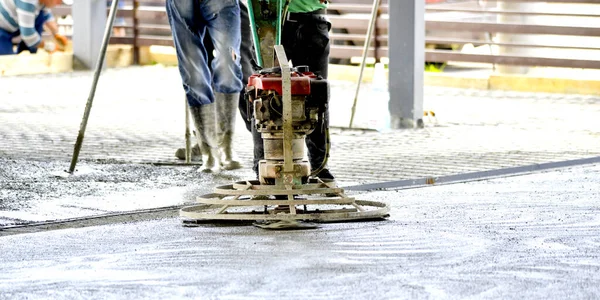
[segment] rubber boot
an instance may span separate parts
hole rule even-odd
[[[196,143],[192,145],[191,150],[191,160],[193,161],[197,161],[201,160],[201,151],[199,145]],[[176,157],[180,160],[184,160],[186,159],[185,154],[185,148],[178,148],[175,153],[175,157]],[[196,134],[195,129],[194,131],[194,137]]]
[[[203,162],[199,170],[199,171],[207,173],[216,172],[220,172],[220,165],[218,153],[218,149],[216,139],[215,105],[214,103],[212,104],[203,105],[196,107],[190,106],[190,112],[196,128],[196,137],[201,150]]]
[[[217,127],[217,132],[218,144],[221,156],[220,156],[223,169],[229,170],[238,169],[242,167],[241,163],[237,159],[232,146],[235,124],[236,115],[238,110],[239,93],[226,94],[222,93],[215,93],[215,102],[217,106],[217,114],[218,118]]]
[[[329,113],[327,110],[316,124],[315,130],[306,137],[306,144],[308,152],[308,156],[312,171],[314,171],[322,167],[324,168],[317,174],[314,176],[324,179],[335,179],[329,170],[326,164],[324,166],[325,158],[329,158],[329,154],[327,150],[328,138],[328,134],[326,130],[329,126]]]
[[[201,152],[199,147],[198,144],[194,144],[192,148],[191,149],[191,160],[194,161],[201,159]],[[175,153],[175,157],[179,159],[180,160],[184,160],[186,159],[185,154],[185,148],[178,148]]]
[[[256,175],[256,178],[259,179],[259,164],[260,160],[264,159],[264,148],[263,139],[261,134],[254,125],[251,127],[251,131],[253,140],[253,168],[252,168]],[[252,118],[252,123],[254,124],[255,120],[256,119]]]

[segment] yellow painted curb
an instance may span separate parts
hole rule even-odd
[[[485,75],[468,75],[452,73],[425,72],[424,77],[424,85],[429,86],[436,86],[490,90],[504,90],[530,92],[563,93],[570,94],[600,95],[600,80],[550,77],[540,77],[524,75],[501,75],[497,74]],[[328,78],[331,80],[343,80],[357,82],[360,70],[359,66],[335,65],[330,65]],[[372,82],[374,71],[374,67],[368,67],[364,69],[363,82]],[[387,76],[389,70],[385,70]]]
[[[356,82],[358,79],[360,71],[360,67],[355,66],[341,65],[330,64],[328,71],[328,80],[352,81]],[[363,75],[362,82],[372,82],[374,74],[374,67],[365,67]],[[386,68],[385,73],[387,77],[388,72]]]
[[[31,54],[27,52],[16,55],[6,55],[0,56],[0,76],[8,76],[34,74],[68,72],[73,70],[73,61],[72,54],[68,53],[58,52],[51,54],[41,51],[36,54]]]
[[[424,85],[429,86],[439,86],[460,88],[473,89],[480,89],[484,90],[489,89],[489,80],[487,76],[459,76],[451,74],[429,72],[425,72],[424,77]]]
[[[73,53],[69,51],[67,52],[57,52],[49,54],[41,50],[37,54],[32,54],[28,52],[24,52],[18,55],[8,55],[0,56],[0,76],[6,76],[59,73],[68,72],[73,71]],[[106,57],[106,63],[107,67],[126,67],[132,65],[133,61],[133,47],[125,45],[110,45],[107,50]]]
[[[110,68],[119,67],[125,67],[133,65],[133,46],[129,45],[109,45],[106,54],[105,58],[106,66]]]
[[[458,76],[450,74],[434,72],[425,72],[424,77],[424,85],[454,87],[484,89],[488,89],[489,82],[487,77],[483,76]],[[330,64],[328,78],[331,80],[352,81],[356,82],[358,79],[360,71],[360,67],[356,66],[338,65]],[[372,82],[375,71],[373,67],[366,67],[364,70],[362,82]],[[388,76],[388,69],[385,69],[385,76]]]
[[[159,64],[167,66],[176,66],[178,63],[175,48],[171,47],[163,46],[150,46],[140,48],[142,53],[140,60],[140,64]]]
[[[600,95],[600,80],[573,79],[565,78],[554,78],[534,77],[519,75],[490,75],[490,89],[499,90],[508,90],[515,91],[536,92],[559,93],[574,94]]]

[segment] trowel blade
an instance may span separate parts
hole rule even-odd
[[[314,223],[307,222],[294,220],[278,220],[276,221],[258,221],[252,224],[255,226],[263,229],[274,230],[290,230],[311,229],[315,229],[321,227]]]

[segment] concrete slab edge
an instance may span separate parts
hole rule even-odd
[[[523,175],[535,172],[589,164],[593,164],[600,163],[600,156],[587,158],[544,163],[522,166],[482,171],[465,173],[436,177],[428,177],[416,179],[411,179],[350,186],[344,187],[345,190],[356,191],[367,191],[391,189],[404,189],[447,184],[460,183],[474,181],[485,180],[495,178]]]
[[[179,206],[174,206],[119,212],[113,212],[90,216],[54,220],[37,222],[29,222],[24,224],[12,225],[0,227],[0,237],[17,234],[31,233],[70,228],[78,228],[103,225],[118,223],[134,222],[173,217],[178,216],[179,211],[184,205]]]
[[[442,185],[484,180],[495,178],[523,175],[541,171],[570,167],[581,165],[600,163],[600,156],[580,159],[545,163],[523,166],[458,174],[436,177],[431,177],[357,185],[342,187],[346,190],[353,191],[367,191],[391,189],[400,189],[419,188],[438,185]],[[178,212],[183,206],[171,206],[165,207],[119,212],[114,212],[91,216],[80,217],[48,221],[34,222],[23,224],[0,227],[0,237],[17,234],[32,233],[53,230],[104,225],[118,223],[133,222],[172,217],[177,216]]]

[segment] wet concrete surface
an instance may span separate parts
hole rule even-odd
[[[173,149],[182,146],[183,102],[175,68],[149,67],[107,71],[102,80],[76,175],[65,176],[89,85],[90,73],[2,78],[0,115],[0,299],[87,298],[356,298],[517,298],[588,299],[599,298],[600,251],[598,206],[600,177],[598,165],[490,181],[406,190],[359,194],[363,199],[387,201],[392,204],[392,216],[389,221],[370,223],[328,224],[317,230],[292,232],[271,232],[245,226],[182,228],[173,208],[192,201],[195,196],[211,192],[215,186],[255,177],[248,168],[216,175],[196,173],[196,167],[174,166]],[[331,166],[340,186],[405,179],[431,177],[598,156],[600,98],[571,95],[465,90],[427,87],[425,109],[435,109],[438,119],[426,120],[426,129],[383,132],[334,130]],[[332,86],[332,126],[346,126],[354,83],[337,83]],[[250,140],[242,127],[237,141],[241,160],[248,166],[251,154]],[[26,226],[14,231],[14,225],[79,218],[78,222],[65,222],[52,226]],[[370,102],[360,101],[363,108],[357,116],[367,122]],[[130,78],[138,78],[143,87],[133,87]],[[33,81],[46,88],[27,89]]]
[[[131,164],[85,160],[79,162],[73,175],[68,173],[70,162],[64,161],[45,161],[10,159],[0,158],[0,227],[46,221],[90,216],[118,212],[173,206],[194,201],[195,197],[212,191],[214,187],[245,179],[253,179],[253,173],[249,170],[224,171],[218,174],[205,174],[197,171],[198,166],[157,166],[149,164]]]
[[[302,231],[268,231],[249,226],[204,226],[196,228],[182,227],[178,218],[161,218],[154,220],[58,230],[0,237],[0,299],[165,299],[197,298],[204,299],[406,299],[598,299],[600,293],[600,164],[577,167],[508,178],[414,189],[380,191],[361,194],[360,199],[386,201],[392,206],[391,217],[388,221],[324,224],[319,229]]]
[[[236,150],[245,170],[224,173],[216,177],[196,173],[194,167],[168,166],[179,162],[173,155],[176,148],[184,146],[184,100],[177,68],[158,65],[105,70],[100,80],[75,176],[64,179],[64,170],[68,169],[93,75],[89,70],[70,73],[3,77],[0,83],[0,227],[33,222],[57,220],[177,205],[193,200],[194,196],[210,192],[214,186],[255,177],[251,170],[252,141],[241,119],[237,119]],[[436,118],[425,117],[425,128],[417,130],[396,130],[382,131],[347,129],[356,86],[355,82],[331,81],[331,155],[327,164],[341,186],[430,178],[587,158],[600,157],[600,97],[593,96],[459,89],[427,86],[424,91],[424,109],[436,111]],[[376,84],[364,83],[361,90],[356,113],[356,125],[369,124],[386,109],[380,100],[385,98]]]
[[[555,94],[446,88],[429,86],[424,89],[424,109],[436,111],[436,118],[426,117],[424,130],[392,130],[384,132],[340,129],[348,127],[357,83],[350,81],[331,81],[330,117],[332,126],[330,168],[337,178],[357,184],[432,176],[439,176],[596,156],[600,156],[600,97],[571,94]],[[177,68],[158,65],[105,70],[100,79],[80,158],[128,163],[174,162],[174,149],[184,146],[184,96]],[[70,160],[94,72],[78,71],[73,73],[4,77],[0,82],[0,157],[22,159]],[[387,106],[378,101],[385,98],[372,83],[363,83],[357,105],[355,122],[366,124],[384,114]],[[251,167],[252,140],[240,117],[235,140],[237,152],[246,169]],[[44,88],[31,89],[31,85]]]

